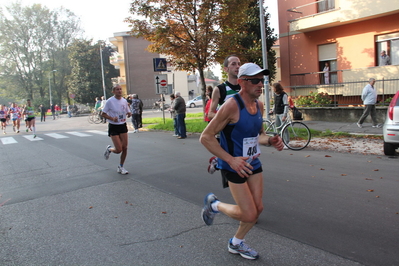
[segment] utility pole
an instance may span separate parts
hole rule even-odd
[[[100,50],[101,66],[102,80],[103,92],[105,101],[107,99],[106,94],[105,82],[104,75],[103,59],[102,50],[102,45],[100,45]]]
[[[51,75],[52,73],[57,71],[58,70],[53,70],[49,73],[48,77],[49,81],[49,94],[50,106],[51,108],[52,102],[52,96],[51,81]]]
[[[265,24],[264,13],[263,0],[259,0],[260,20],[261,34],[262,48],[263,69],[268,69],[267,53],[266,30]],[[265,100],[265,108],[266,118],[269,119],[270,117],[269,112],[270,108],[269,87],[269,76],[266,76],[264,84]]]

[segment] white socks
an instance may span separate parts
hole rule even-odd
[[[238,245],[242,242],[246,240],[243,239],[239,239],[235,237],[233,237],[232,240],[232,244],[234,245]]]
[[[214,201],[216,202],[211,203],[211,207],[214,212],[218,212],[219,210],[218,211],[218,206],[220,202],[219,200]]]

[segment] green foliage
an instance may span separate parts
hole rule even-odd
[[[92,103],[96,97],[99,97],[103,95],[102,77],[100,50],[100,42],[94,45],[93,46],[89,40],[75,40],[69,48],[69,57],[71,62],[72,70],[68,83],[69,92],[75,94],[75,101],[81,103]],[[105,76],[107,98],[111,97],[111,91],[112,85],[111,78],[119,76],[119,71],[115,70],[114,66],[110,64],[109,59],[112,49],[106,47],[102,50]]]
[[[71,12],[63,8],[55,10],[51,10],[39,4],[23,7],[20,2],[15,2],[0,11],[0,56],[1,60],[0,69],[0,89],[4,89],[5,94],[12,95],[16,100],[29,98],[49,101],[49,77],[52,84],[52,95],[55,102],[60,102],[62,95],[66,88],[64,80],[70,71],[68,58],[65,52],[67,47],[72,40],[81,31],[78,18]],[[52,70],[57,70],[57,72],[50,75]]]
[[[394,97],[390,97],[386,99],[385,98],[384,104],[388,104],[389,105],[393,98]]]
[[[259,6],[258,1],[248,1],[248,7],[244,10],[246,19],[243,23],[235,26],[227,31],[236,32],[230,40],[222,40],[221,49],[218,53],[220,56],[220,60],[223,60],[225,56],[232,53],[239,55],[242,63],[251,62],[255,63],[262,67],[263,67],[262,49],[262,44],[261,27],[259,17]],[[264,13],[265,34],[267,53],[267,64],[270,71],[269,79],[274,80],[276,69],[275,62],[276,64],[276,53],[272,48],[277,39],[277,35],[273,33],[273,29],[270,28],[269,24],[270,14],[267,13],[265,8]],[[222,43],[230,43],[226,47]],[[232,47],[237,47],[235,52]],[[219,53],[223,51],[223,55]]]
[[[260,33],[259,12],[256,0],[209,0],[197,1],[163,0],[133,0],[130,11],[133,16],[127,20],[132,26],[131,34],[142,37],[152,43],[148,48],[151,52],[167,55],[170,64],[177,69],[191,71],[195,68],[199,72],[203,93],[206,87],[204,70],[217,62],[222,63],[226,56],[232,54],[238,54],[243,62],[261,62],[262,54]],[[268,26],[264,36],[268,36],[268,49],[270,54],[268,62],[274,76],[275,53],[270,50],[276,38]],[[265,16],[267,22],[268,16]]]
[[[311,93],[307,96],[300,96],[295,99],[294,100],[296,106],[299,107],[322,107],[327,105],[331,105],[332,101],[330,97],[327,93],[320,92],[322,93],[313,92],[309,92]]]
[[[205,128],[209,124],[203,120],[203,113],[193,113],[191,114],[187,114],[185,122],[186,122],[187,132],[198,133],[202,133]],[[170,118],[165,119],[165,125],[162,118],[144,118],[143,123],[146,128],[156,130],[174,131],[173,120]],[[346,132],[333,132],[328,129],[324,131],[320,131],[316,130],[310,128],[312,138],[366,138],[364,137],[370,138],[370,136],[356,135],[351,134]],[[382,139],[382,136],[374,136],[371,138],[377,138]]]

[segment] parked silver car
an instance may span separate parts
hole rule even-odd
[[[399,148],[399,90],[393,98],[388,108],[387,113],[386,119],[383,127],[384,145],[384,155],[396,155],[396,149]]]
[[[200,106],[204,105],[203,104],[202,96],[200,95],[194,98],[195,99],[190,100],[186,103],[186,107],[192,108]]]

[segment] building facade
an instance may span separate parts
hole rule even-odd
[[[120,77],[112,81],[121,85],[124,96],[132,94],[138,94],[139,98],[143,101],[145,108],[150,108],[154,102],[162,97],[156,93],[156,74],[166,74],[168,81],[168,90],[163,97],[168,103],[169,99],[168,94],[178,91],[181,92],[182,97],[188,100],[190,90],[197,89],[196,83],[192,81],[189,75],[183,71],[174,71],[168,67],[166,72],[154,72],[153,58],[162,58],[163,56],[159,54],[149,52],[147,49],[150,43],[144,39],[135,37],[130,35],[126,32],[114,33],[114,37],[109,38],[114,50],[116,50],[110,58],[110,63],[120,70]]]
[[[281,66],[281,82],[292,96],[308,95],[311,91],[324,92],[334,96],[334,100],[340,104],[361,104],[359,96],[364,86],[370,78],[376,78],[378,94],[387,97],[394,94],[399,88],[399,0],[382,0],[377,2],[372,0],[324,0],[320,1],[310,0],[291,0],[287,1],[278,1],[279,19],[280,62]],[[385,50],[390,58],[390,65],[381,65],[380,53]]]

